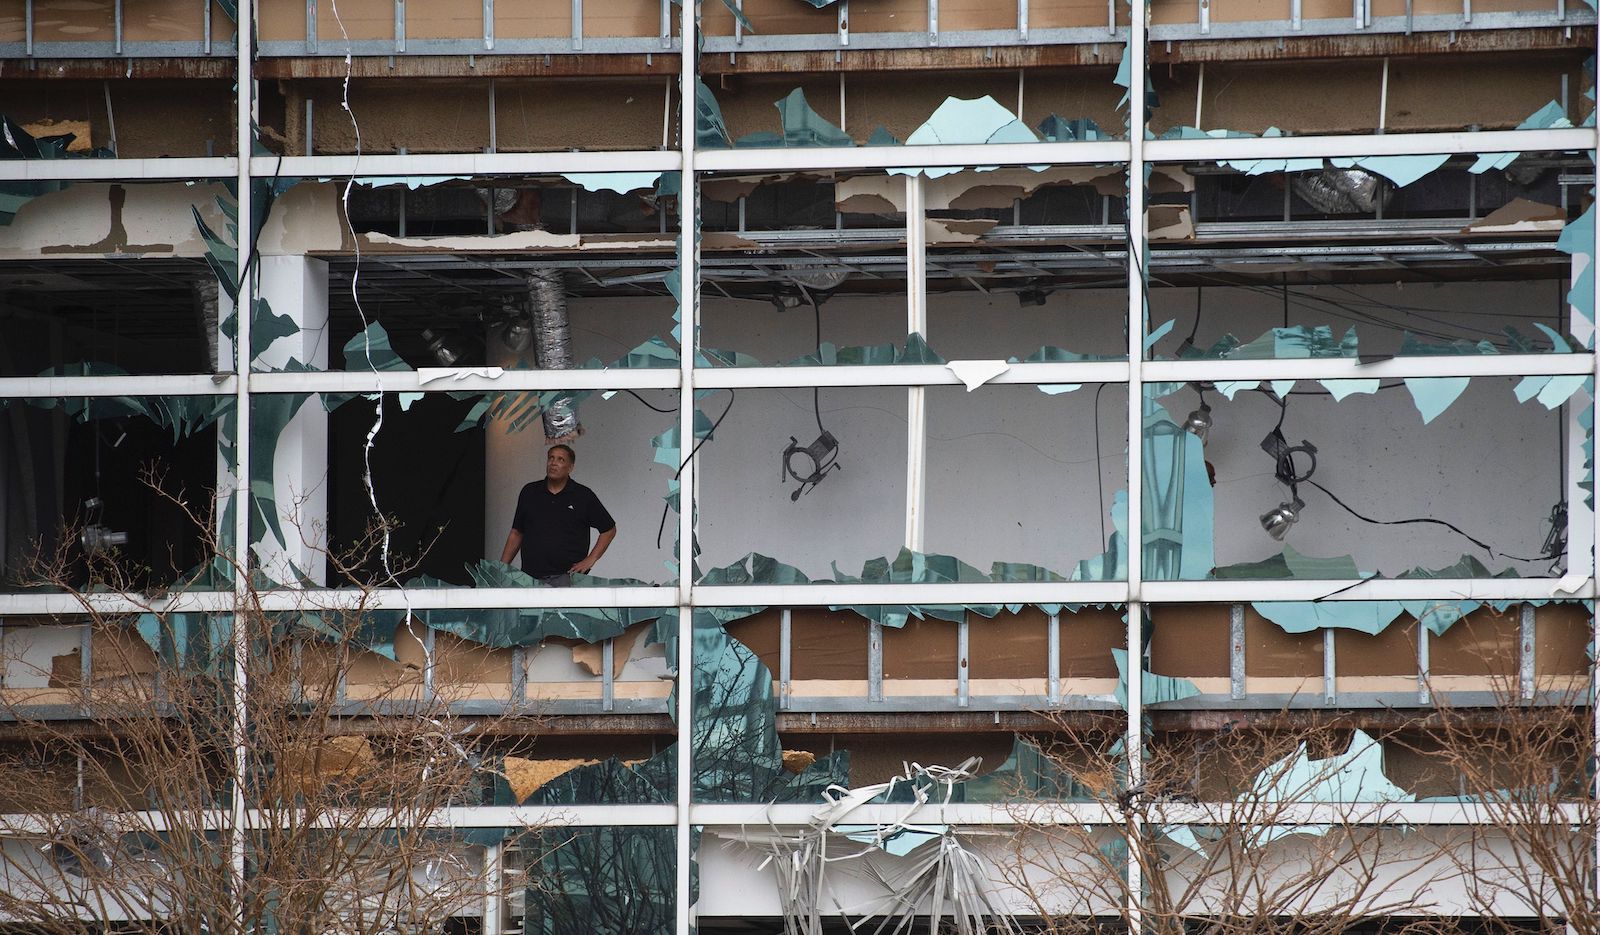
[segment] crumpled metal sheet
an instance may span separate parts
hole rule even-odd
[[[1291,179],[1291,187],[1296,195],[1319,212],[1327,214],[1374,213],[1382,206],[1386,206],[1392,197],[1393,188],[1377,174],[1356,168],[1330,168],[1297,175]]]
[[[528,272],[529,306],[533,322],[533,342],[540,369],[572,369],[571,332],[562,273],[555,270],[533,270]],[[575,439],[581,432],[575,400],[563,395],[550,400],[543,408],[542,418],[547,439],[553,442]]]
[[[961,784],[973,778],[981,760],[972,757],[954,768],[908,763],[903,774],[889,781],[853,789],[835,784],[826,790],[811,822],[802,828],[743,829],[731,837],[768,855],[761,865],[774,871],[784,915],[784,935],[823,935],[824,907],[832,906],[845,919],[883,917],[875,932],[906,935],[921,918],[944,919],[957,935],[1020,935],[1022,929],[1004,906],[991,899],[992,882],[984,862],[949,824],[915,824],[910,817],[921,807],[936,800],[947,805],[956,799]],[[833,878],[847,873],[874,883],[880,894],[859,905],[843,905],[830,883]],[[889,801],[905,807],[898,817],[887,822],[855,823],[848,819],[864,805]]]

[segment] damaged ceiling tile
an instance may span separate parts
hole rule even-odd
[[[1151,205],[1147,210],[1147,239],[1154,241],[1185,241],[1194,239],[1195,229],[1190,210],[1189,205]]]
[[[950,243],[969,243],[976,242],[991,229],[998,225],[998,221],[991,219],[956,220],[951,219],[926,218],[925,222],[927,242],[931,245]]]
[[[1566,213],[1558,207],[1530,201],[1519,197],[1463,228],[1461,233],[1509,233],[1561,231],[1566,224]]]

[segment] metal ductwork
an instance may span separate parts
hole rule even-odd
[[[194,281],[193,290],[200,317],[201,330],[206,347],[207,358],[210,370],[214,373],[218,371],[219,355],[219,326],[220,284],[214,277],[208,276]]]
[[[1300,174],[1292,178],[1291,186],[1294,193],[1317,211],[1328,214],[1373,214],[1388,203],[1393,193],[1392,187],[1378,175],[1356,168],[1326,168],[1318,171]]]
[[[533,343],[539,368],[549,370],[572,369],[571,334],[562,272],[554,270],[532,270],[527,273],[529,311],[532,318]],[[552,442],[575,439],[581,432],[575,401],[563,395],[545,406],[542,418],[547,439]]]

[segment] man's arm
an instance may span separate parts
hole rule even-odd
[[[501,563],[509,564],[520,550],[523,542],[523,532],[513,527],[509,533],[500,559]]]
[[[588,573],[605,552],[616,535],[617,528],[614,524],[611,528],[599,534],[593,547],[586,557],[571,567],[570,573]]]

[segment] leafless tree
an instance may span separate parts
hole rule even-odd
[[[1466,831],[1467,840],[1445,855],[1460,875],[1471,912],[1490,930],[1526,931],[1531,918],[1544,931],[1600,933],[1600,907],[1596,900],[1596,853],[1600,823],[1595,795],[1594,716],[1588,697],[1592,674],[1567,680],[1541,679],[1527,695],[1514,679],[1496,679],[1493,705],[1484,707],[1452,706],[1441,692],[1428,732],[1415,741],[1415,750],[1455,778],[1461,799],[1476,810],[1480,820]]]
[[[1051,932],[1088,932],[1113,924],[1166,935],[1331,935],[1377,919],[1391,930],[1431,928],[1428,889],[1442,877],[1431,842],[1424,847],[1406,828],[1363,822],[1386,795],[1378,777],[1361,774],[1377,755],[1376,740],[1364,733],[1277,716],[1270,729],[1229,722],[1217,730],[1156,732],[1144,750],[1142,783],[1130,787],[1119,716],[1085,720],[1081,715],[1061,722],[1044,749],[1059,775],[1013,807],[1019,823],[999,872],[1024,895]],[[1075,801],[1103,816],[1099,823],[1063,821],[1051,808],[1056,800]]]
[[[365,636],[375,619],[368,592],[359,590],[335,607],[305,607],[290,613],[264,611],[259,588],[245,588],[226,614],[172,613],[154,597],[140,613],[104,613],[91,596],[98,591],[127,591],[132,576],[112,552],[91,555],[85,586],[80,556],[64,549],[35,563],[35,583],[77,597],[71,617],[33,622],[81,627],[91,661],[72,651],[43,661],[14,654],[4,661],[14,677],[32,666],[36,688],[6,688],[0,706],[0,920],[42,933],[124,930],[199,933],[415,933],[447,931],[454,917],[479,914],[488,884],[481,860],[440,818],[448,806],[483,804],[493,779],[492,724],[453,717],[449,698],[416,670],[393,665],[355,701],[341,691],[359,666],[374,667]],[[244,573],[207,534],[215,568]],[[337,574],[361,566],[361,554],[335,557]],[[214,528],[203,510],[190,515],[201,531]],[[400,632],[422,625],[396,611]],[[249,647],[236,669],[235,636]]]

